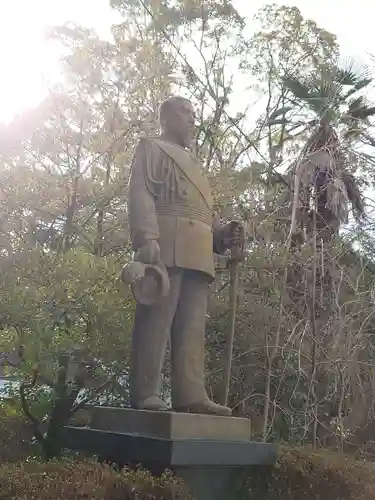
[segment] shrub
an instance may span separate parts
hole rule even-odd
[[[375,465],[371,462],[357,461],[352,457],[324,450],[313,452],[308,449],[281,449],[276,467],[270,468],[267,474],[255,470],[245,476],[246,478],[240,489],[245,492],[245,498],[252,499],[265,498],[269,500],[300,500],[304,499],[313,500],[329,499],[334,500],[375,500]]]
[[[23,416],[15,409],[10,406],[4,404],[0,406],[0,464],[22,460],[27,457],[32,453],[31,446],[32,433],[30,427]]]
[[[102,466],[94,462],[84,461],[79,462],[70,460],[43,463],[36,461],[30,461],[19,464],[5,464],[0,469],[0,500],[102,500],[134,500],[153,499],[158,500],[191,499],[184,484],[170,473],[165,473],[161,478],[156,478],[146,471],[140,470],[133,471],[124,469],[120,474],[108,466]]]

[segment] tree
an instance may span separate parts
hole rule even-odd
[[[295,176],[291,223],[288,241],[289,246],[296,231],[297,220],[310,239],[312,256],[311,266],[301,267],[299,273],[294,273],[294,278],[301,282],[305,276],[306,284],[301,290],[301,294],[309,297],[306,309],[312,331],[311,354],[311,376],[313,420],[313,442],[316,443],[319,436],[319,430],[325,427],[332,413],[332,405],[337,408],[338,402],[333,398],[328,404],[325,393],[331,382],[331,374],[320,366],[329,349],[329,342],[336,334],[334,330],[327,331],[322,337],[322,331],[327,330],[326,326],[336,313],[336,307],[341,301],[341,282],[338,278],[337,273],[342,276],[342,269],[338,260],[332,257],[337,249],[332,243],[342,224],[348,221],[348,204],[351,203],[352,212],[357,222],[363,218],[365,209],[360,190],[352,173],[357,165],[350,164],[354,156],[348,154],[355,141],[368,131],[369,124],[368,118],[375,113],[375,108],[366,102],[363,95],[357,95],[371,83],[371,79],[365,74],[356,74],[353,70],[353,65],[343,70],[337,63],[330,66],[321,68],[318,73],[306,76],[303,80],[286,75],[283,79],[284,88],[293,95],[288,97],[290,103],[304,112],[303,103],[312,111],[314,115],[306,117],[309,127],[313,128],[313,132],[307,140],[297,161],[293,162],[291,170]],[[345,378],[344,366],[339,369],[340,377]]]
[[[291,103],[300,109],[304,106],[309,108],[315,116],[312,123],[314,129],[302,150],[300,158],[294,166],[295,181],[294,204],[294,216],[292,222],[291,234],[294,230],[296,203],[302,205],[302,209],[309,210],[311,207],[316,216],[316,228],[321,231],[321,236],[326,240],[337,234],[341,224],[348,222],[348,204],[350,203],[354,218],[359,221],[364,217],[365,208],[361,194],[352,171],[356,168],[352,163],[355,156],[349,154],[353,143],[364,136],[368,136],[369,118],[375,114],[375,107],[367,102],[363,94],[372,81],[368,71],[356,72],[353,63],[348,67],[343,69],[336,65],[322,70],[320,74],[306,77],[304,81],[294,77],[284,77],[284,87],[292,93]]]

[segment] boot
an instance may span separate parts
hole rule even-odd
[[[134,409],[153,411],[167,411],[169,410],[167,406],[159,397],[155,396],[151,396],[140,402],[133,405]]]
[[[202,414],[222,416],[228,416],[228,417],[232,415],[232,410],[229,408],[218,404],[208,399],[197,403],[193,403],[182,407],[174,408],[174,411],[184,413],[189,413]]]

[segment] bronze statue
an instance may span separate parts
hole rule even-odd
[[[231,415],[231,410],[210,400],[205,389],[204,363],[205,347],[205,326],[209,286],[215,276],[213,253],[223,253],[242,233],[232,229],[233,225],[213,228],[213,205],[209,183],[203,173],[201,163],[188,149],[193,138],[195,118],[193,106],[189,100],[178,96],[174,96],[161,103],[160,112],[161,136],[140,138],[133,158],[129,187],[129,219],[132,244],[135,253],[133,291],[137,301],[133,332],[131,379],[131,404],[136,409],[167,410],[166,404],[161,400],[159,391],[161,375],[168,339],[171,343],[172,405],[174,411],[226,415]]]

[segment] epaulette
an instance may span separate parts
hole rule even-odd
[[[156,140],[156,139],[160,139],[162,137],[158,136],[140,136],[139,138],[139,142]]]

